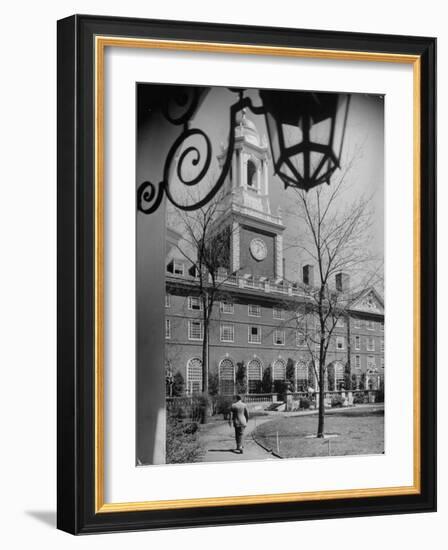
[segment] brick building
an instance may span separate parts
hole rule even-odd
[[[242,114],[236,130],[234,156],[224,195],[222,212],[215,226],[228,228],[229,242],[228,264],[221,271],[222,299],[215,304],[209,330],[209,373],[217,377],[220,393],[233,394],[237,389],[237,382],[243,375],[245,390],[249,393],[267,392],[264,374],[268,368],[273,389],[277,381],[291,381],[294,391],[305,391],[310,387],[316,388],[313,350],[304,334],[300,312],[306,300],[304,289],[313,286],[313,265],[302,266],[301,281],[286,280],[284,272],[283,233],[285,229],[280,212],[275,215],[271,212],[268,171],[269,154],[266,139],[261,140],[254,124]],[[349,298],[349,304],[334,331],[327,356],[327,373],[324,386],[330,390],[343,388],[380,389],[384,375],[384,303],[374,288],[368,288],[350,297],[350,280],[347,274],[339,273],[335,281],[335,289]],[[184,257],[176,249],[176,244],[181,237],[174,229],[169,229],[167,239],[165,325],[166,347],[166,362],[170,373],[182,373],[187,394],[200,392],[202,387],[202,347],[203,331],[201,304],[198,294],[198,281]]]

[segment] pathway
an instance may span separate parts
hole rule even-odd
[[[256,417],[249,419],[248,425],[245,432],[245,445],[243,454],[236,453],[235,448],[234,428],[230,426],[227,421],[214,422],[201,427],[200,439],[205,451],[201,461],[206,462],[236,461],[247,460],[255,460],[276,459],[272,454],[266,451],[261,447],[252,439],[251,433],[258,425],[273,419],[267,416],[265,417]]]
[[[200,461],[205,462],[212,462],[231,461],[276,459],[276,457],[264,449],[254,441],[251,434],[260,425],[277,418],[298,417],[302,416],[317,415],[317,410],[308,410],[307,411],[285,412],[268,412],[266,416],[257,416],[250,418],[246,429],[244,454],[239,454],[235,450],[234,428],[229,426],[228,422],[223,420],[213,420],[200,428],[200,441],[204,448],[204,453]],[[356,407],[331,409],[326,409],[326,415],[330,414],[357,412],[361,410],[367,410],[384,409],[384,403],[373,404],[357,405]]]

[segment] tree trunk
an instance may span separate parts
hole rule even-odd
[[[322,358],[320,358],[319,367],[319,404],[318,419],[318,423],[317,438],[324,438],[324,420],[325,416],[324,397],[324,362]]]
[[[202,384],[202,391],[204,394],[208,394],[208,370],[209,372],[208,364],[209,360],[208,355],[208,326],[204,326],[204,330],[202,346],[202,373],[203,377]]]
[[[205,424],[208,420],[208,396],[209,390],[208,383],[209,364],[208,341],[208,332],[209,326],[208,320],[204,319],[204,328],[202,348],[202,391],[204,398],[204,403],[202,412],[201,417],[201,423]]]

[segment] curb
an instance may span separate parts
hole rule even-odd
[[[275,452],[274,452],[272,448],[267,447],[257,440],[253,434],[252,432],[252,440],[265,451],[280,459],[284,459],[284,457]]]

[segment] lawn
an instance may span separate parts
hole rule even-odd
[[[307,438],[306,436],[316,435],[318,419],[317,415],[290,417],[282,417],[265,423],[257,428],[253,435],[263,445],[277,452],[277,440],[279,455],[285,458],[372,454],[380,454],[384,452],[384,411],[362,411],[354,409],[325,415],[325,434],[336,436],[326,439]]]

